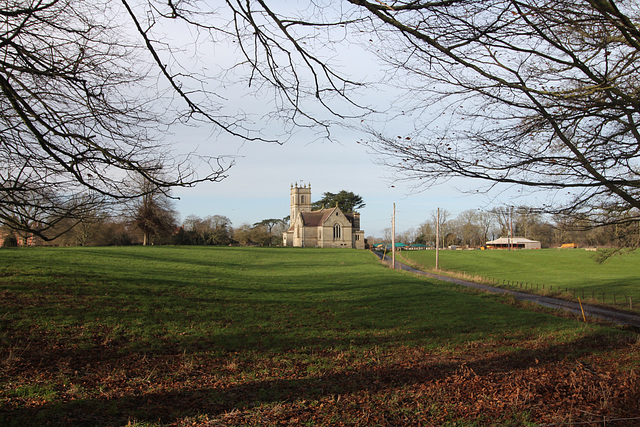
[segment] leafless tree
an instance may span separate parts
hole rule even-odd
[[[162,191],[155,186],[154,182],[149,179],[143,178],[133,179],[133,182],[138,181],[137,185],[133,184],[137,189],[141,196],[133,200],[128,207],[130,217],[135,227],[142,232],[143,237],[142,242],[143,245],[153,244],[152,237],[166,237],[176,230],[177,226],[177,214],[173,206],[173,201],[168,190]],[[161,173],[155,172],[154,178]]]
[[[189,0],[25,0],[8,0],[0,9],[3,25],[0,31],[0,127],[0,202],[3,222],[22,227],[6,210],[26,197],[42,197],[44,187],[56,196],[33,204],[51,209],[59,206],[72,215],[82,192],[114,200],[139,197],[125,184],[131,171],[140,175],[161,189],[223,179],[227,167],[217,159],[175,155],[164,146],[163,136],[172,124],[207,122],[222,133],[243,139],[283,142],[295,127],[319,128],[328,137],[332,121],[359,117],[372,134],[371,147],[403,178],[424,186],[458,176],[474,178],[492,185],[511,185],[563,192],[544,210],[586,216],[597,222],[636,221],[640,207],[637,160],[640,137],[636,124],[640,108],[638,87],[640,38],[638,1],[588,0],[445,0],[423,1],[309,0],[295,7],[265,0],[232,0],[219,4]],[[366,120],[372,106],[358,99],[365,77],[346,74],[340,67],[345,42],[351,50],[356,43],[364,43],[387,64],[387,74],[374,76],[381,84],[406,90],[385,114],[386,120]],[[282,124],[280,135],[265,137],[251,114],[241,110],[237,96],[227,98],[218,90],[228,85],[256,94],[270,107],[262,122]],[[145,165],[161,163],[173,174],[160,180]],[[212,166],[206,174],[195,174],[199,160]],[[203,58],[214,55],[220,64],[203,66]],[[393,130],[393,123],[411,124],[412,129]],[[193,39],[180,44],[180,34],[193,34]]]
[[[109,219],[106,213],[99,211],[86,211],[81,218],[66,218],[62,220],[46,234],[48,235],[61,236],[52,240],[51,243],[55,245],[68,246],[85,246],[96,245],[100,243],[104,244],[109,235],[109,231],[106,226]]]
[[[453,221],[453,230],[455,228],[462,244],[466,244],[470,247],[479,247],[487,241],[483,239],[482,229],[480,223],[480,216],[478,211],[472,209],[468,209],[460,213]]]
[[[382,230],[383,234],[383,240],[386,242],[391,242],[393,239],[392,232],[392,228],[390,227],[386,227]]]
[[[490,211],[498,225],[499,233],[501,237],[515,236],[515,233],[517,233],[517,223],[514,228],[515,206],[502,206],[493,208]]]
[[[353,0],[353,4],[366,11],[377,36],[374,44],[386,62],[395,68],[394,78],[411,91],[405,98],[403,113],[415,119],[414,131],[390,134],[374,130],[372,143],[386,164],[398,171],[400,177],[426,186],[453,177],[468,177],[486,181],[489,185],[506,184],[549,190],[562,190],[563,206],[540,206],[548,211],[587,215],[602,221],[635,221],[640,204],[638,163],[640,104],[638,85],[640,47],[639,6],[637,1],[585,0],[392,1],[388,2]],[[626,216],[601,216],[612,209],[633,212]]]
[[[410,228],[402,232],[398,233],[396,237],[397,241],[409,245],[416,243],[416,241],[418,237],[418,230],[412,227],[410,227]]]
[[[290,53],[303,60],[289,63],[285,70],[299,77],[304,69],[316,77],[316,96],[325,101],[329,93],[349,96],[338,88],[341,81],[328,64],[317,62],[318,43],[296,43],[301,37],[304,42],[340,30],[347,38],[367,44],[388,65],[384,83],[404,90],[392,110],[386,110],[387,120],[369,121],[370,143],[383,163],[397,170],[399,177],[425,187],[458,176],[484,181],[490,188],[504,184],[533,189],[551,190],[556,198],[537,207],[546,211],[575,215],[588,215],[599,222],[636,221],[640,204],[637,160],[640,137],[636,123],[639,117],[638,76],[640,46],[639,7],[638,1],[617,2],[610,0],[490,0],[384,1],[350,0],[339,2],[308,1],[308,5],[287,15],[269,8],[265,1],[249,2],[237,12],[247,23],[257,16],[277,25],[279,38],[255,24],[258,53],[275,40],[291,43]],[[411,129],[393,129],[394,122],[400,122]],[[281,84],[283,91],[291,93],[291,85]],[[629,215],[606,215],[611,212],[626,211]],[[257,70],[266,62],[254,60]],[[279,43],[280,52],[288,51]]]
[[[430,222],[431,221],[427,221],[423,223],[418,227],[418,235],[417,239],[418,243],[422,243],[431,246],[435,246],[435,240],[436,232],[434,223]]]
[[[494,228],[495,222],[491,213],[486,211],[478,211],[478,226],[480,227],[480,231],[483,245],[488,241],[493,239],[489,239],[489,233]]]
[[[59,218],[81,218],[89,196],[93,202],[131,199],[142,196],[126,183],[132,173],[140,176],[160,190],[223,179],[231,162],[222,163],[220,158],[174,152],[165,139],[174,124],[208,123],[216,131],[247,140],[279,141],[262,136],[261,129],[252,129],[252,118],[243,113],[235,102],[222,96],[210,84],[220,77],[219,72],[204,73],[200,58],[213,53],[196,50],[203,44],[213,50],[221,38],[242,40],[242,52],[229,68],[244,66],[248,74],[259,69],[249,62],[248,31],[257,23],[240,2],[229,2],[224,16],[205,2],[179,1],[96,0],[90,2],[78,0],[7,0],[0,8],[0,136],[0,221],[14,228],[28,230],[48,239],[56,237],[45,234]],[[149,164],[161,164],[171,173],[160,178],[147,168]],[[17,212],[36,210],[41,214],[27,222],[19,220]],[[175,34],[192,30],[193,39],[182,43],[177,35],[171,38],[172,29]],[[261,85],[265,80],[256,78],[239,83]],[[287,85],[272,73],[270,82]],[[294,108],[294,114],[300,114],[301,108]],[[278,49],[271,44],[270,53]]]
[[[547,192],[554,197],[535,206],[541,211],[588,217],[594,223],[637,221],[640,207],[638,165],[640,99],[638,93],[640,38],[640,5],[638,1],[574,0],[401,0],[387,1],[348,0],[337,2],[310,0],[294,10],[261,0],[240,3],[227,2],[238,22],[237,42],[256,75],[278,88],[290,105],[302,107],[305,94],[313,96],[332,112],[331,102],[337,98],[351,100],[349,91],[365,81],[360,75],[345,79],[327,53],[336,42],[365,43],[386,65],[387,75],[377,76],[382,84],[401,90],[397,102],[384,111],[386,120],[363,120],[372,137],[368,142],[382,162],[398,172],[397,178],[409,180],[422,187],[456,177],[473,178],[487,184],[486,190],[504,185]],[[312,122],[312,116],[296,113]],[[401,123],[405,128],[394,128],[394,123]]]
[[[175,229],[177,225],[176,214],[169,203],[170,199],[159,193],[150,192],[142,196],[139,201],[135,204],[134,211],[133,221],[135,225],[143,234],[142,244],[145,245],[153,244],[152,237],[162,237],[170,235]]]
[[[431,223],[433,226],[434,237],[435,235],[436,229],[439,229],[440,242],[435,242],[435,238],[434,241],[437,247],[445,247],[449,244],[454,243],[450,241],[451,237],[451,228],[449,223],[451,215],[451,213],[445,209],[440,209],[438,214],[438,210],[432,211],[431,216]]]
[[[207,216],[203,218],[193,215],[189,215],[183,222],[183,228],[188,234],[189,239],[188,243],[199,245],[225,245],[231,243],[232,223],[228,217],[220,215]]]

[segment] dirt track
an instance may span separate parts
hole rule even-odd
[[[577,302],[551,297],[510,290],[472,282],[441,275],[430,273],[415,269],[396,260],[396,267],[406,271],[440,280],[493,293],[504,294],[509,294],[518,300],[532,302],[546,307],[568,311],[578,314],[582,314],[580,304]],[[633,313],[597,306],[585,304],[583,302],[582,306],[586,317],[593,317],[622,325],[640,329],[640,315]],[[390,266],[391,258],[387,255],[383,261]],[[378,252],[374,252],[382,261],[383,255]]]

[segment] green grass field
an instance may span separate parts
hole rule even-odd
[[[146,425],[409,424],[458,425],[516,425],[630,415],[639,411],[638,341],[636,334],[516,306],[508,298],[472,292],[447,284],[389,270],[366,251],[280,248],[126,247],[118,248],[40,248],[0,250],[0,425]],[[543,404],[558,383],[566,384],[558,396]],[[602,383],[613,374],[616,383]],[[620,382],[626,382],[626,390],[619,390]]]
[[[439,266],[441,270],[466,274],[471,277],[478,276],[502,283],[506,280],[512,282],[526,282],[528,286],[537,285],[541,292],[543,284],[547,290],[551,287],[564,291],[569,288],[568,295],[573,295],[574,289],[577,296],[584,296],[589,300],[595,296],[596,302],[601,302],[604,292],[607,305],[613,305],[615,293],[617,306],[628,308],[628,295],[635,304],[634,311],[640,311],[640,251],[613,256],[603,263],[595,262],[595,253],[577,249],[562,250],[558,249],[544,249],[542,250],[490,251],[439,251]],[[404,251],[401,256],[428,270],[435,268],[435,251]]]

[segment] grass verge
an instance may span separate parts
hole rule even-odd
[[[439,267],[442,273],[483,283],[546,295],[552,295],[576,300],[579,296],[582,301],[640,312],[640,250],[615,256],[602,263],[596,262],[595,253],[577,249],[571,250],[544,249],[542,250],[490,251],[440,251]],[[415,267],[429,271],[435,269],[435,251],[407,251],[401,253],[402,258]]]

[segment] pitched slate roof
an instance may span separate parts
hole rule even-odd
[[[324,209],[313,211],[301,212],[302,217],[304,226],[319,226],[323,225],[326,220],[334,213],[337,208],[335,207],[328,209]]]
[[[355,213],[344,213],[343,211],[343,213],[352,225],[354,223],[355,215]]]
[[[309,226],[313,227],[322,226],[332,214],[334,214],[338,208],[336,205],[336,207],[323,209],[312,211],[306,211],[300,212],[303,222],[303,226]],[[342,213],[353,226],[355,215],[354,213]],[[295,229],[292,223],[288,231],[292,231]]]

